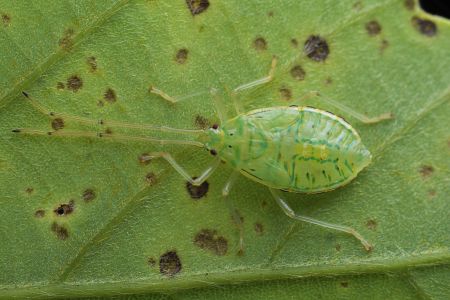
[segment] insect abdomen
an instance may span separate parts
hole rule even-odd
[[[315,193],[327,191],[342,186],[349,182],[366,166],[370,163],[371,158],[370,153],[361,142],[359,135],[349,124],[342,119],[330,113],[317,109],[306,107],[293,108],[289,107],[273,107],[275,108],[257,110],[249,113],[241,118],[240,122],[244,122],[239,152],[239,167],[244,175],[268,186],[293,192]]]

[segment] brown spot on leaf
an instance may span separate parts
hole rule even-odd
[[[270,11],[267,13],[268,17],[273,17],[274,16],[274,12],[272,11]]]
[[[383,53],[385,49],[389,46],[389,42],[385,39],[384,38],[381,42],[380,47],[380,52]]]
[[[176,62],[180,64],[184,64],[188,58],[188,55],[189,51],[187,49],[183,48],[184,49],[179,49],[177,53],[175,58]]]
[[[187,5],[190,11],[193,16],[197,15],[203,12],[208,8],[210,4],[208,0],[186,0]]]
[[[295,65],[297,66],[292,67],[290,71],[291,76],[296,80],[301,81],[305,79],[306,72],[304,70],[300,65]]]
[[[367,31],[370,36],[375,36],[379,34],[380,34],[382,29],[380,23],[374,20],[370,21],[371,22],[366,23],[365,27]]]
[[[65,240],[67,239],[69,235],[68,230],[62,225],[57,224],[59,223],[53,222],[51,226],[51,230],[55,233],[57,238],[61,240]]]
[[[369,219],[366,223],[367,228],[371,230],[375,230],[376,229],[378,224],[377,225],[377,221],[373,219]]]
[[[349,284],[348,282],[344,281],[345,282],[341,282],[341,285],[343,288],[347,288]]]
[[[56,118],[54,119],[53,119],[51,123],[51,127],[56,131],[57,130],[63,129],[65,125],[64,122],[65,121],[61,118]]]
[[[69,203],[65,204],[62,204],[54,210],[54,213],[58,216],[65,216],[71,214],[74,210],[74,201],[70,199]]]
[[[82,79],[78,76],[77,75],[73,75],[67,79],[67,81],[66,85],[68,89],[74,91],[72,92],[76,92],[83,87],[83,83]]]
[[[299,47],[298,46],[298,42],[297,39],[293,38],[291,40],[291,45],[295,48]]]
[[[45,215],[45,210],[41,209],[39,209],[35,211],[34,216],[37,218],[43,218]]]
[[[57,82],[56,88],[59,90],[64,90],[65,86],[63,82]]]
[[[63,36],[59,41],[59,46],[65,50],[68,51],[73,45],[73,40],[74,30],[70,28],[66,30],[65,29]]]
[[[198,128],[202,129],[206,129],[210,127],[210,123],[209,120],[204,117],[200,115],[196,115],[195,120],[195,124]]]
[[[264,233],[264,228],[262,224],[258,222],[254,224],[254,229],[256,234],[260,236],[261,235]]]
[[[91,188],[89,188],[85,190],[82,195],[82,199],[86,202],[90,202],[96,198],[96,194],[94,190]]]
[[[163,275],[171,277],[180,272],[182,268],[182,264],[180,259],[176,252],[177,251],[172,250],[167,252],[160,256],[159,265],[160,269],[160,273]]]
[[[289,88],[285,87],[283,87],[279,89],[279,93],[282,100],[288,101],[291,100],[292,96],[292,92]]]
[[[216,255],[221,256],[226,255],[228,248],[228,243],[226,239],[222,236],[218,235],[216,230],[207,229],[203,229],[199,232],[198,232],[194,238],[194,244],[202,249],[209,251]]]
[[[86,58],[86,63],[87,63],[89,67],[91,72],[95,72],[97,69],[97,65],[96,58],[93,56]]]
[[[10,15],[4,13],[1,17],[2,17],[2,22],[4,27],[8,27],[10,25],[11,21],[11,19]]]
[[[113,89],[109,88],[105,91],[104,96],[104,98],[107,102],[112,103],[116,102],[117,101],[117,97],[115,91]]]
[[[428,194],[430,198],[431,198],[435,197],[437,193],[436,190],[432,189],[428,191]]]
[[[340,244],[336,244],[335,247],[336,251],[338,251],[338,253],[341,249],[341,245]]]
[[[416,16],[412,17],[411,21],[415,29],[422,34],[429,37],[435,36],[437,32],[437,28],[436,24],[432,21],[427,19],[423,19]]]
[[[199,199],[206,195],[206,194],[208,191],[209,187],[209,183],[206,181],[199,186],[195,186],[193,185],[189,182],[186,183],[186,187],[192,199]],[[193,179],[196,179],[198,177],[193,177]]]
[[[265,39],[261,37],[257,37],[253,42],[253,47],[258,51],[262,51],[267,49],[267,43]]]
[[[363,5],[361,1],[358,1],[353,4],[353,9],[356,11],[360,11],[363,7]]]
[[[413,0],[405,0],[404,3],[405,7],[409,10],[414,10],[415,5],[415,1]]]
[[[430,165],[422,165],[419,170],[419,171],[423,178],[426,178],[432,175],[434,171],[434,168]]]
[[[151,267],[154,267],[156,265],[156,261],[155,258],[151,257],[150,256],[147,260],[147,264]]]
[[[157,183],[157,178],[155,173],[151,172],[149,172],[145,177],[146,181],[149,185],[153,185]]]
[[[304,50],[305,54],[311,59],[315,61],[324,61],[328,57],[330,50],[329,52],[329,47],[327,41],[323,38],[317,35],[312,35],[305,41]]]
[[[32,194],[34,192],[34,188],[33,187],[30,187],[26,188],[25,192],[28,194]]]

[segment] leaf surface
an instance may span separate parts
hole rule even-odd
[[[194,16],[185,1],[154,1],[0,1],[0,47],[2,54],[0,90],[0,298],[88,296],[92,297],[119,294],[143,294],[137,299],[248,298],[360,298],[440,299],[449,295],[450,232],[449,204],[450,104],[450,22],[424,13],[411,1],[251,1],[216,1]],[[223,164],[209,180],[206,195],[193,199],[184,181],[165,161],[139,162],[143,153],[168,150],[193,176],[198,176],[213,158],[205,151],[189,146],[163,146],[137,141],[13,134],[12,129],[25,127],[49,132],[56,123],[35,109],[20,93],[24,91],[51,111],[85,118],[199,129],[219,121],[209,90],[217,87],[231,117],[236,113],[228,90],[267,75],[273,54],[279,58],[274,80],[261,88],[243,92],[238,99],[245,111],[256,108],[286,105],[310,105],[342,115],[356,128],[375,159],[350,185],[321,195],[288,194],[288,201],[296,211],[318,219],[355,228],[376,246],[367,254],[353,237],[290,220],[281,212],[266,188],[243,177],[237,181],[228,197],[244,220],[245,255],[237,255],[239,234],[220,192],[233,170]],[[317,91],[371,117],[391,111],[396,119],[368,126],[314,98],[300,100],[308,91]],[[324,59],[312,59],[304,54],[304,43],[313,36],[321,36],[330,50]],[[174,138],[171,134],[111,127],[112,134]],[[97,133],[102,125],[81,124],[65,118],[63,130]],[[152,85],[176,97],[192,96],[174,105],[149,92]]]

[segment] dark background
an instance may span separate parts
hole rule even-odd
[[[431,14],[437,15],[450,19],[450,0],[419,0],[420,4],[423,9],[424,10]]]

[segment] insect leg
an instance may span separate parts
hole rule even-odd
[[[220,163],[220,159],[218,158],[212,161],[209,166],[205,169],[199,177],[193,179],[182,166],[178,164],[174,158],[168,153],[164,152],[154,152],[150,153],[144,157],[141,157],[141,160],[147,161],[156,158],[164,158],[182,177],[195,186],[199,186],[208,179],[211,174],[216,170]]]
[[[52,118],[60,118],[64,120],[71,120],[80,124],[89,125],[99,125],[105,127],[117,127],[135,129],[148,130],[152,130],[166,132],[179,133],[194,134],[198,134],[203,132],[203,130],[184,129],[170,128],[172,127],[141,124],[137,124],[105,120],[100,119],[98,120],[76,116],[68,114],[56,112],[52,111],[31,97],[31,96],[24,92],[22,92],[25,97],[28,101],[36,110],[45,115]]]
[[[195,97],[201,95],[207,94],[209,92],[203,91],[202,91],[190,94],[185,96],[179,97],[174,97],[169,95],[163,91],[157,88],[158,87],[151,86],[149,90],[151,94],[152,93],[158,95],[162,98],[174,104],[181,101]]]
[[[272,60],[271,67],[271,68],[267,76],[264,77],[248,83],[243,84],[235,88],[233,91],[235,94],[241,91],[245,90],[261,85],[265,84],[273,80],[275,70],[277,62],[277,58],[274,56]]]
[[[291,218],[309,223],[336,230],[340,231],[345,232],[352,235],[362,243],[367,252],[373,250],[373,246],[367,241],[356,231],[352,228],[345,226],[334,224],[329,223],[314,219],[309,217],[296,214],[292,209],[281,196],[281,192],[278,190],[270,188],[270,192],[271,192],[274,198],[281,208],[286,215]]]
[[[389,112],[388,113],[384,113],[378,116],[374,117],[369,117],[354,110],[348,107],[343,104],[323,95],[319,92],[315,91],[311,91],[301,98],[303,99],[307,98],[311,96],[316,96],[320,97],[321,101],[338,109],[348,114],[362,122],[368,124],[378,123],[378,122],[394,118],[393,114]]]
[[[16,128],[11,131],[18,134],[41,135],[49,136],[72,137],[102,138],[106,139],[128,141],[140,141],[145,142],[156,143],[162,145],[174,144],[181,145],[188,145],[200,147],[204,147],[204,144],[200,142],[187,140],[165,139],[153,138],[151,137],[137,136],[119,135],[111,133],[105,132],[79,131],[68,131],[62,130],[48,131],[38,130],[30,128]]]
[[[222,196],[223,196],[232,217],[239,230],[240,235],[239,236],[239,249],[238,253],[243,255],[244,249],[244,238],[243,234],[244,234],[243,222],[241,217],[238,212],[234,207],[232,200],[227,197],[233,185],[239,177],[240,173],[236,171],[234,171],[229,178],[224,187],[222,190]]]

